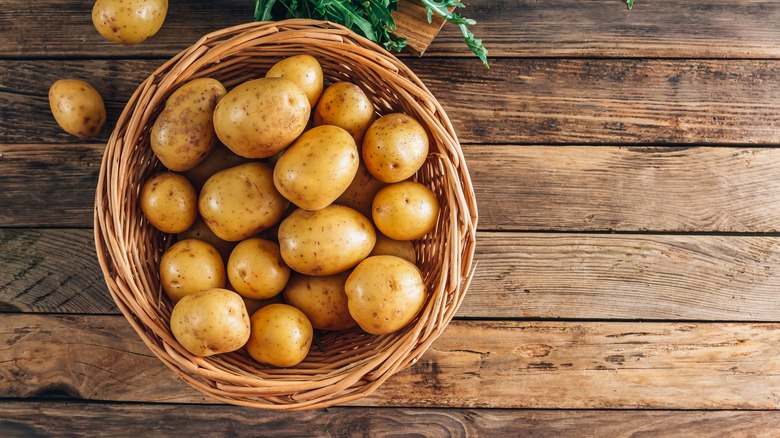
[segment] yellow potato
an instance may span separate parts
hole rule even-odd
[[[282,260],[278,243],[258,238],[249,238],[239,243],[232,252],[227,263],[227,272],[229,281],[236,292],[245,297],[255,299],[266,299],[278,295],[284,288],[290,276],[290,268],[286,266]]]
[[[200,217],[198,217],[193,225],[186,230],[177,234],[177,241],[180,241],[188,239],[198,239],[210,244],[218,251],[223,260],[228,260],[229,256],[236,244],[235,242],[229,242],[217,237]],[[196,209],[197,207],[197,200],[196,202]]]
[[[416,263],[416,253],[413,245],[410,240],[394,240],[378,232],[375,246],[369,256],[384,255],[391,255],[399,257],[412,263]]]
[[[292,143],[303,131],[307,124],[311,110],[307,96],[293,81],[283,78],[261,78],[242,83],[233,89],[218,103],[214,113],[214,126],[219,140],[238,155],[249,158],[263,158],[272,156]]]
[[[313,339],[313,329],[311,323],[301,311],[292,306],[285,304],[270,304],[260,309],[251,316],[251,333],[246,348],[251,357],[259,362],[279,367],[293,367],[302,361],[308,353]]]
[[[334,204],[320,210],[310,211],[299,209],[294,212],[281,223],[279,229],[279,240],[282,258],[291,269],[304,274],[318,276],[332,275],[349,269],[365,258],[373,248],[376,238],[374,227],[367,218],[351,208]]]
[[[274,188],[272,170],[263,163],[251,162],[218,172],[207,180],[200,192],[198,203],[199,211],[203,219],[216,236],[227,241],[240,241],[272,227],[281,219],[287,208],[289,202]]]
[[[362,156],[368,170],[379,180],[388,183],[398,182],[407,179],[415,174],[426,160],[429,149],[429,141],[427,132],[420,123],[410,116],[400,113],[393,113],[381,117],[371,124],[364,137],[362,147]]]
[[[168,0],[97,0],[93,6],[92,15],[92,20],[95,27],[101,35],[108,39],[123,45],[132,45],[137,44],[156,34],[162,26],[167,14]]]
[[[278,160],[274,169],[274,183],[278,191],[295,205],[307,210],[317,210],[325,207],[337,199],[348,188],[358,170],[359,154],[353,138],[344,129],[330,125],[322,125],[305,132],[290,146]]]
[[[438,201],[434,193],[426,186],[417,182],[405,181],[391,184],[379,190],[374,199],[372,206],[372,215],[374,223],[380,232],[395,240],[414,240],[422,237],[433,229],[436,223],[440,209]]]
[[[291,56],[278,62],[268,70],[265,77],[281,77],[289,79],[296,83],[306,95],[313,109],[323,90],[323,73],[320,64],[313,56],[304,54]]]
[[[317,277],[294,273],[284,290],[284,297],[286,302],[302,311],[307,317],[315,329],[326,330],[344,330],[357,326],[349,311],[344,286],[350,271],[346,271],[341,273],[329,276]]]
[[[196,166],[208,156],[217,140],[213,125],[213,114],[216,104],[227,92],[225,88],[219,81],[209,78],[199,78],[186,83],[169,96],[163,110],[154,122],[150,136],[150,144],[155,154],[165,166],[172,170],[179,171],[189,170]]]
[[[234,292],[219,288],[202,291],[185,297],[174,306],[170,319],[171,331],[178,342],[193,355],[204,357],[234,351],[245,345],[250,335],[250,319],[243,301],[239,295]]]
[[[195,239],[188,239],[175,243],[162,256],[159,269],[161,283],[165,291],[172,301],[177,302],[186,296],[205,290],[215,288],[224,288],[226,279],[224,262],[215,248],[208,243]]]
[[[325,89],[314,111],[314,125],[333,125],[341,127],[351,134],[355,140],[356,144],[360,145],[365,133],[375,116],[373,104],[360,87],[349,82],[336,82]]]
[[[162,172],[155,175],[145,182],[140,193],[140,203],[143,214],[156,229],[166,233],[180,233],[191,227],[197,218],[197,195],[193,186],[184,176],[171,172]]]
[[[183,173],[192,183],[197,190],[200,190],[207,180],[217,172],[251,161],[234,153],[221,143],[217,142],[210,152],[199,164]]]
[[[375,179],[360,160],[357,172],[348,188],[333,203],[347,206],[356,210],[365,216],[370,218],[373,199],[377,192],[387,184]]]
[[[106,112],[103,100],[97,90],[84,81],[73,79],[62,79],[54,82],[50,88],[48,95],[51,111],[57,123],[63,130],[72,135],[83,138],[89,138],[94,137],[98,134],[106,119]]]
[[[409,324],[422,309],[425,303],[427,293],[419,270],[414,264],[395,256],[384,255],[370,257],[359,263],[346,281],[345,288],[350,313],[364,331],[373,334],[385,334],[397,331]]]

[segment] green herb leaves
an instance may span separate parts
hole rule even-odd
[[[256,0],[254,16],[255,21],[266,21],[287,18],[309,18],[336,22],[369,39],[384,46],[389,50],[399,51],[407,45],[406,39],[395,33],[396,24],[391,12],[398,10],[398,0]],[[465,6],[458,0],[421,0],[428,10],[428,22],[434,13],[443,17],[446,21],[459,27],[467,45],[482,61],[487,68],[487,51],[480,40],[475,38],[467,26],[477,23],[449,10]]]

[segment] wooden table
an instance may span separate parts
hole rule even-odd
[[[175,435],[289,435],[328,434],[337,436],[421,433],[430,436],[624,436],[633,435],[776,436],[780,430],[780,177],[780,109],[780,2],[695,1],[639,1],[631,12],[620,0],[548,2],[469,0],[463,12],[480,22],[473,30],[491,50],[491,70],[487,70],[466,50],[456,28],[446,27],[422,58],[403,57],[441,101],[459,133],[475,186],[480,212],[476,277],[456,318],[417,365],[394,376],[372,396],[346,406],[302,413],[275,413],[216,404],[180,381],[141,342],[109,297],[96,259],[92,234],[94,190],[104,144],[129,94],[156,66],[209,31],[249,20],[253,9],[249,1],[171,1],[168,18],[160,34],[138,47],[121,47],[100,38],[90,22],[91,1],[4,0],[0,5],[0,302],[0,435]],[[93,83],[108,103],[108,120],[98,140],[83,142],[58,129],[48,109],[47,90],[53,80],[73,76]]]

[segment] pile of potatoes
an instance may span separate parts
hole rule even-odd
[[[325,87],[321,66],[313,56],[299,55],[280,60],[260,78],[241,83],[229,91],[215,78],[198,78],[185,83],[169,96],[150,133],[151,149],[167,169],[147,179],[140,192],[141,210],[154,228],[177,236],[176,242],[163,255],[158,268],[163,289],[175,304],[171,316],[171,331],[184,348],[198,357],[245,349],[258,362],[280,367],[295,366],[307,356],[316,330],[347,330],[357,327],[371,334],[388,334],[404,328],[420,313],[428,297],[411,241],[423,237],[434,229],[440,209],[436,196],[427,186],[411,180],[429,155],[429,134],[417,120],[401,112],[377,116],[372,102],[358,85],[338,81]]]

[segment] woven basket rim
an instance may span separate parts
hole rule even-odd
[[[251,22],[211,32],[163,64],[138,86],[121,114],[107,143],[100,169],[95,201],[94,222],[96,252],[109,292],[126,319],[151,351],[189,385],[217,400],[236,405],[288,411],[319,408],[350,402],[371,394],[392,375],[416,362],[445,328],[458,309],[473,276],[477,218],[477,207],[471,180],[454,128],[440,104],[416,75],[397,58],[379,46],[333,22],[300,19],[273,22]],[[434,231],[415,243],[419,264],[429,290],[429,299],[424,310],[408,328],[391,335],[373,336],[357,331],[324,334],[325,351],[312,353],[299,367],[277,369],[261,366],[240,352],[204,358],[192,356],[172,336],[169,329],[170,303],[161,291],[154,266],[172,238],[155,231],[143,220],[137,200],[140,183],[160,166],[148,147],[148,131],[166,98],[179,84],[203,76],[219,77],[227,87],[256,76],[276,60],[297,53],[310,53],[319,59],[329,80],[348,79],[370,92],[378,112],[402,111],[413,114],[427,129],[432,138],[430,158],[414,178],[433,189],[443,209]]]

